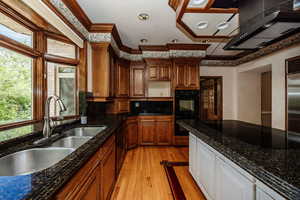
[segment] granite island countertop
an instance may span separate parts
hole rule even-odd
[[[179,120],[175,122],[189,131],[220,153],[262,182],[289,200],[293,200],[300,199],[300,137],[293,134],[290,135],[283,131],[234,120],[214,121],[203,121],[195,119],[190,120]]]
[[[119,128],[126,116],[122,115],[110,115],[94,118],[89,118],[87,126],[94,126],[105,125],[107,128],[81,146],[60,162],[49,168],[33,174],[17,176],[0,176],[0,200],[23,200],[27,199],[38,200],[47,200],[52,198],[64,184],[68,182],[75,174],[101,146],[114,132],[118,128]],[[41,132],[39,132],[42,127],[41,124],[38,124],[34,134],[25,137],[21,140],[17,138],[8,144],[2,144],[0,151],[0,157],[22,150],[37,147],[32,144],[37,138],[41,138]],[[63,129],[68,129],[82,126],[77,122],[64,125]]]

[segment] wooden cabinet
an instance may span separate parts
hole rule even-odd
[[[114,78],[115,74],[115,57],[112,49],[110,45],[110,43],[100,42],[102,43],[93,43],[91,44],[92,48],[92,57],[93,79],[93,101],[97,101],[102,102],[108,101],[114,96],[115,90],[115,82]]]
[[[126,113],[130,112],[130,103],[128,98],[115,98],[112,102],[108,103],[106,108],[106,112],[112,114],[122,113]]]
[[[116,76],[115,81],[116,79],[116,97],[127,97],[129,96],[130,84],[130,62],[126,60],[122,59],[118,59],[116,63]]]
[[[139,117],[139,144],[142,145],[170,145],[172,142],[172,137],[173,123],[172,116],[141,116],[143,117]]]
[[[136,118],[137,117],[127,118],[126,135],[126,141],[127,149],[129,149],[137,147],[138,143],[138,122]]]
[[[168,59],[146,59],[148,74],[148,80],[151,81],[170,81],[171,79],[172,62]]]
[[[145,63],[143,62],[131,62],[130,71],[130,96],[133,97],[144,97],[146,96],[145,79]]]
[[[216,184],[215,188],[216,192],[216,200],[222,200],[226,199],[237,200],[254,200],[255,198],[255,185],[245,177],[229,165],[222,160],[218,158],[216,160]]]
[[[167,117],[165,118],[161,118],[161,117],[156,119],[156,144],[159,145],[170,145],[172,140],[172,133],[173,127],[172,118]]]
[[[109,199],[113,187],[116,180],[115,173],[115,139],[114,135],[109,138],[97,152],[88,161],[75,175],[57,194],[54,199],[59,200],[91,200],[89,199],[98,200],[105,200]]]
[[[155,139],[156,131],[156,123],[154,118],[142,118],[144,119],[140,119],[139,126],[140,144],[143,145],[155,145],[156,143]]]
[[[108,200],[113,189],[116,177],[115,175],[116,169],[116,153],[115,142],[109,149],[107,153],[101,162],[101,200]]]
[[[126,153],[126,142],[127,126],[126,122],[124,122],[120,129],[117,131],[116,136],[116,174],[118,175],[120,171],[124,161]]]
[[[174,60],[174,64],[175,72],[174,70],[175,76],[175,88],[178,89],[199,89],[199,76],[200,78],[199,70],[199,66],[200,60],[198,59],[186,59],[180,58],[182,59],[176,59]]]

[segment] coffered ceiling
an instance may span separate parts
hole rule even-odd
[[[225,13],[222,12],[222,8],[216,13],[209,13],[205,11],[199,13],[197,9],[201,9],[201,6],[195,6],[190,0],[182,0],[181,3],[187,2],[186,9],[196,9],[196,11],[192,11],[184,12],[182,16],[182,23],[197,36],[201,38],[200,40],[195,40],[188,34],[178,26],[177,18],[178,13],[169,4],[169,0],[103,0],[93,1],[81,0],[77,0],[77,2],[93,24],[100,23],[114,23],[117,27],[122,41],[124,45],[133,49],[138,49],[140,45],[165,45],[172,42],[172,40],[176,39],[177,43],[190,44],[196,44],[207,43],[212,44],[208,52],[212,53],[216,53],[224,55],[235,55],[240,52],[230,51],[225,53],[223,49],[222,50],[223,44],[219,45],[217,44],[227,42],[228,37],[238,33],[238,28],[239,24],[238,19],[238,15],[235,10]],[[202,9],[206,9],[207,6],[215,4],[220,1],[205,0]],[[142,13],[145,13],[149,15],[149,19],[144,21],[140,20],[137,16]],[[216,27],[225,22],[229,22],[229,27],[221,30]],[[207,27],[203,29],[199,29],[198,24],[202,21],[207,22]],[[174,0],[174,3],[180,6],[180,1]],[[141,39],[147,39],[147,43],[141,43]],[[214,41],[214,38],[221,38],[221,40]]]

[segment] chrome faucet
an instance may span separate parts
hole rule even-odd
[[[49,96],[46,101],[45,106],[44,126],[43,130],[43,134],[44,138],[49,138],[52,134],[54,128],[56,127],[54,123],[50,117],[50,104],[52,99],[54,99],[56,104],[57,103],[58,103],[60,110],[60,112],[66,111],[67,110],[64,104],[60,98],[58,96],[54,95],[53,96]]]

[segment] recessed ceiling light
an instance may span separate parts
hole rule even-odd
[[[197,28],[200,29],[204,29],[208,27],[208,22],[206,21],[201,21],[197,24]]]
[[[178,39],[174,39],[173,38],[172,43],[178,43]]]
[[[148,42],[148,40],[146,39],[142,39],[139,41],[143,44]]]
[[[205,0],[192,0],[192,4],[195,5],[201,5],[207,1]]]
[[[218,23],[217,28],[218,30],[222,30],[227,29],[230,25],[230,23],[228,22],[223,22],[219,24]]]
[[[139,20],[144,21],[148,20],[150,16],[148,15],[150,14],[144,13],[140,13],[138,16],[138,18]]]

